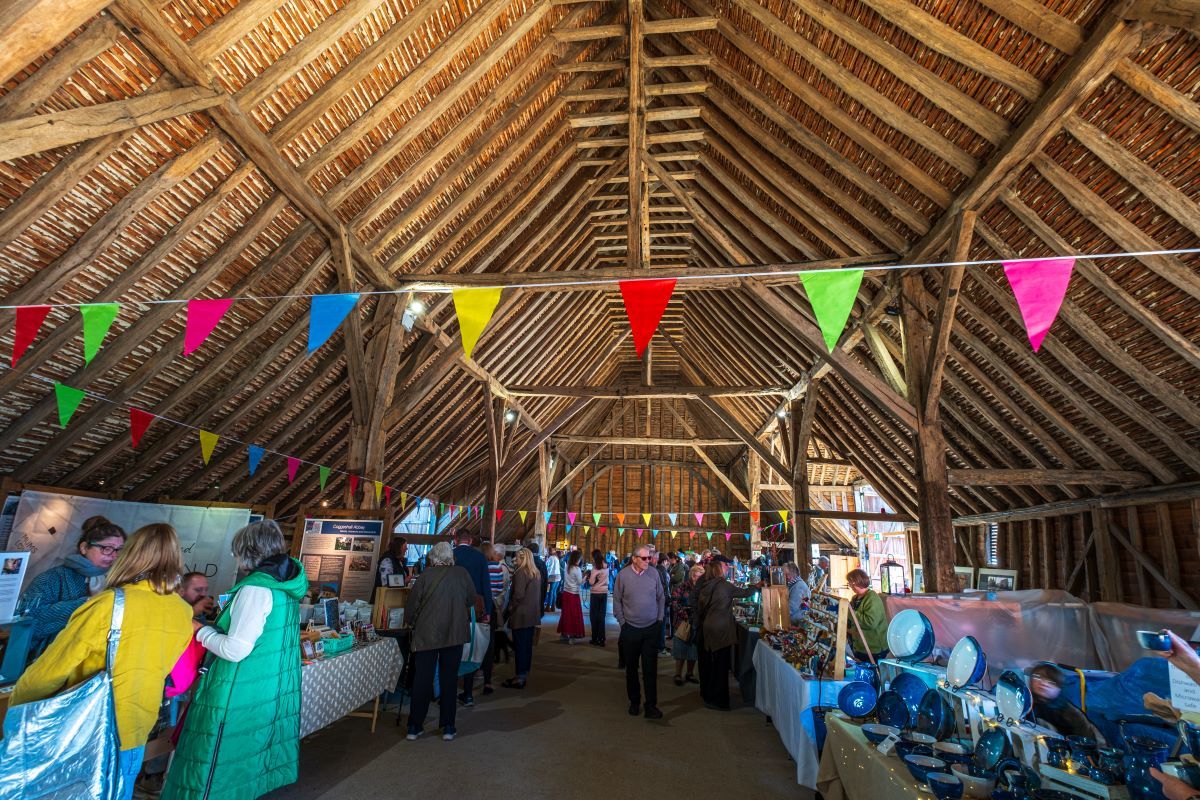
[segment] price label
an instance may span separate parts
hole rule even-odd
[[[887,756],[892,754],[896,745],[900,740],[898,734],[889,734],[886,738],[877,745],[877,750],[882,754]]]
[[[1200,686],[1179,669],[1172,664],[1169,664],[1171,703],[1177,709],[1184,712],[1200,713]]]

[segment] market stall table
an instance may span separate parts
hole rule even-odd
[[[322,658],[302,667],[301,737],[306,736],[345,716],[360,716],[372,719],[372,733],[377,722],[380,695],[395,688],[400,674],[402,659],[397,639],[383,638],[376,642],[359,645],[340,655]],[[373,712],[357,712],[356,709],[374,700]]]
[[[928,798],[932,795],[925,787],[917,783],[896,755],[884,756],[865,737],[860,727],[836,713],[832,712],[826,716],[827,734],[818,773],[816,787],[825,800],[867,800],[913,798]]]
[[[761,642],[753,650],[753,659],[756,675],[755,707],[770,717],[790,755],[796,763],[796,778],[798,783],[809,788],[816,788],[818,774],[818,756],[813,717],[810,710],[813,706],[836,705],[838,693],[846,682],[829,679],[806,679],[774,649]]]

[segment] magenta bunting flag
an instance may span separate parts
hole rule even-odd
[[[1004,270],[1016,300],[1032,348],[1036,353],[1054,321],[1064,299],[1074,265],[1076,259],[1068,257],[1041,259],[1031,261],[1003,262]]]
[[[287,471],[288,481],[290,485],[294,481],[301,463],[299,458],[289,456],[287,459]]]
[[[183,350],[183,355],[187,356],[199,348],[217,326],[234,301],[228,297],[220,299],[194,299],[188,301],[186,315],[186,323]]]
[[[655,332],[668,304],[676,284],[676,279],[622,280],[619,284],[631,327],[636,353],[641,358]]]
[[[551,532],[553,528],[553,524],[551,523],[552,524],[547,524],[546,528],[547,530],[547,535]]]
[[[636,531],[636,536],[639,537],[641,536],[643,532],[643,528],[637,528]]]
[[[698,512],[693,514],[695,518],[698,526],[703,526],[704,514]]]
[[[52,307],[45,305],[37,305],[35,306],[20,306],[16,308],[16,316],[12,358],[12,367],[16,366],[19,360],[36,338],[45,319]]]
[[[732,534],[729,532],[725,532],[725,537],[727,541],[727,543],[730,539]]]
[[[577,512],[567,512],[568,523],[572,525],[574,524],[577,516]]]

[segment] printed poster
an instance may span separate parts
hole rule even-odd
[[[0,556],[0,623],[9,622],[14,618],[23,578],[29,559],[29,552],[2,552]]]
[[[304,525],[300,559],[310,583],[310,589],[333,595],[345,602],[371,599],[384,524],[381,520],[319,519],[307,518]]]

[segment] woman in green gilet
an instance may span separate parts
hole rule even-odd
[[[250,800],[297,780],[301,692],[298,600],[307,593],[308,581],[299,562],[288,556],[283,534],[273,519],[250,524],[236,533],[231,547],[240,567],[250,573],[232,588],[232,599],[214,625],[201,628],[195,637],[212,655],[208,670],[198,681],[194,698],[187,711],[180,740],[161,796],[162,800]]]

